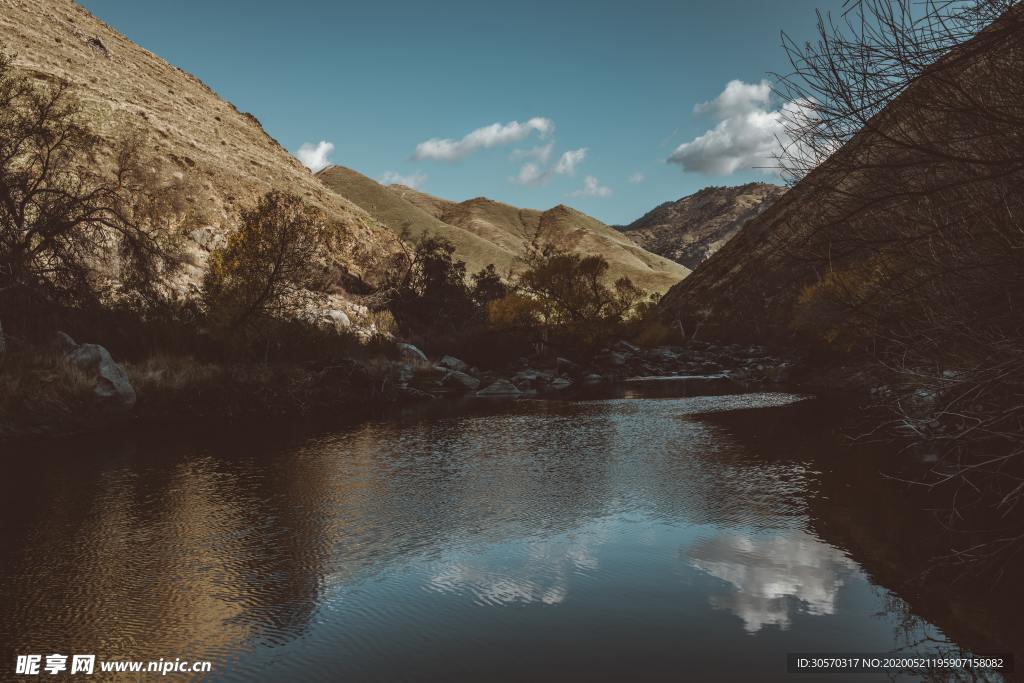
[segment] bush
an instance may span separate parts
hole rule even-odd
[[[211,253],[203,290],[203,297],[210,321],[223,334],[240,334],[244,337],[260,336],[273,321],[298,317],[318,298],[316,288],[322,285],[327,237],[327,227],[322,213],[307,206],[295,195],[273,191],[262,197],[257,206],[242,212],[239,225],[229,236],[225,246]]]
[[[624,276],[610,284],[606,283],[609,264],[601,255],[585,256],[548,249],[534,254],[528,262],[528,268],[518,276],[510,293],[488,305],[488,321],[498,329],[530,331],[539,345],[551,344],[573,350],[588,350],[624,333],[624,324],[640,312],[644,292]]]

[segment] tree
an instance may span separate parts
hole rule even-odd
[[[65,82],[42,86],[16,71],[11,57],[0,52],[0,301],[0,313],[32,316],[40,304],[81,305],[98,302],[108,290],[100,275],[103,269],[120,276],[120,288],[150,301],[157,295],[153,283],[176,267],[172,215],[178,207],[173,186],[162,184],[151,160],[142,158],[142,137],[128,134],[116,142],[112,170],[108,172],[95,154],[102,141],[84,125],[80,105]]]
[[[408,330],[429,334],[443,331],[447,333],[478,320],[478,310],[466,281],[466,263],[454,257],[455,247],[451,242],[441,237],[425,236],[416,244],[403,280],[398,284],[396,298],[392,303],[392,310],[399,323]]]
[[[477,306],[484,310],[493,301],[500,299],[508,294],[508,286],[493,264],[490,264],[471,276],[473,283],[471,294],[472,299]]]
[[[242,211],[237,228],[229,235],[225,246],[211,253],[208,271],[204,281],[203,295],[211,320],[220,327],[232,330],[254,326],[272,319],[282,319],[299,316],[307,306],[318,298],[317,289],[323,278],[328,228],[321,212],[305,205],[298,196],[272,190],[262,197],[256,206]]]
[[[633,314],[645,293],[624,276],[609,285],[607,281],[608,261],[599,255],[583,256],[548,248],[533,251],[527,260],[527,268],[518,275],[509,294],[491,303],[488,308],[490,322],[499,327],[536,330],[546,340],[562,341],[567,344],[585,346],[598,343],[613,335],[622,323]]]

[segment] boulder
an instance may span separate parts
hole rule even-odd
[[[444,355],[437,364],[446,369],[463,373],[468,373],[470,369],[469,365],[463,361],[450,355]]]
[[[406,343],[399,343],[397,346],[401,356],[403,359],[411,361],[421,361],[425,362],[428,360],[426,355],[414,345]]]
[[[84,373],[93,378],[95,383],[94,392],[101,400],[126,409],[132,408],[136,402],[136,393],[123,367],[113,360],[106,348],[96,344],[80,344],[65,355],[67,361]]]
[[[571,380],[565,377],[558,377],[547,385],[546,389],[550,391],[562,391],[570,388],[573,384]]]
[[[351,321],[346,313],[341,310],[334,309],[326,311],[326,315],[337,331],[341,332],[351,326]]]
[[[641,349],[637,346],[630,343],[624,340],[620,340],[614,344],[613,348],[618,351],[631,354],[637,354],[641,352]]]
[[[561,373],[565,372],[571,374],[573,374],[579,370],[579,366],[572,361],[563,357],[558,357],[556,360],[556,372]]]
[[[78,348],[78,345],[73,338],[69,335],[62,331],[57,331],[54,338],[53,345],[56,351],[65,355]]]
[[[477,392],[476,396],[485,397],[516,397],[522,395],[523,392],[519,389],[507,379],[498,379],[487,387]]]
[[[458,391],[476,391],[481,384],[480,380],[465,373],[457,370],[451,370],[443,379],[441,383],[444,387]]]

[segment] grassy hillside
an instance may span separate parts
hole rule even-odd
[[[472,273],[492,263],[504,272],[514,267],[517,253],[458,226],[447,223],[404,198],[398,193],[355,171],[339,166],[330,166],[317,174],[322,183],[335,192],[363,209],[396,234],[401,235],[406,232],[413,241],[424,234],[443,237],[457,246],[459,257],[467,263],[467,270]]]
[[[321,207],[346,236],[335,257],[349,274],[372,283],[380,276],[383,259],[399,247],[390,232],[383,229],[373,218],[343,198],[325,189],[314,176],[264,131],[256,117],[239,111],[192,75],[174,67],[117,32],[70,0],[0,0],[0,49],[14,55],[17,66],[42,81],[68,80],[74,96],[83,102],[90,126],[109,140],[126,129],[137,129],[148,136],[147,148],[198,189],[190,197],[198,223],[224,229],[239,209],[270,189],[290,191]],[[111,148],[96,149],[98,163],[109,163]]]
[[[522,265],[520,260],[534,241],[539,240],[569,251],[603,255],[610,263],[610,277],[628,276],[633,282],[650,291],[663,292],[689,274],[688,269],[668,259],[646,251],[620,233],[597,220],[563,204],[546,211],[519,208],[482,197],[459,202],[452,202],[400,185],[386,187],[352,170],[336,166],[320,172],[319,177],[329,187],[361,207],[398,234],[407,229],[414,238],[424,233],[442,236],[455,243],[458,257],[466,261],[471,272],[493,262],[503,272],[514,271]]]

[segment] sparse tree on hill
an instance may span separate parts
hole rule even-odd
[[[118,141],[112,170],[107,170],[95,154],[102,141],[84,125],[80,106],[65,82],[41,86],[16,70],[11,57],[0,53],[0,305],[0,313],[20,319],[37,314],[40,304],[81,305],[100,301],[106,288],[100,274],[105,270],[121,283],[120,290],[150,301],[157,296],[153,283],[176,267],[171,216],[180,209],[173,186],[162,183],[157,169],[143,157],[141,137],[128,135]]]
[[[263,196],[255,207],[242,211],[238,226],[228,237],[226,245],[212,252],[203,292],[211,320],[219,327],[233,331],[271,320],[297,317],[317,296],[316,292],[323,277],[324,252],[327,241],[328,226],[321,212],[305,205],[296,195],[274,191]]]

